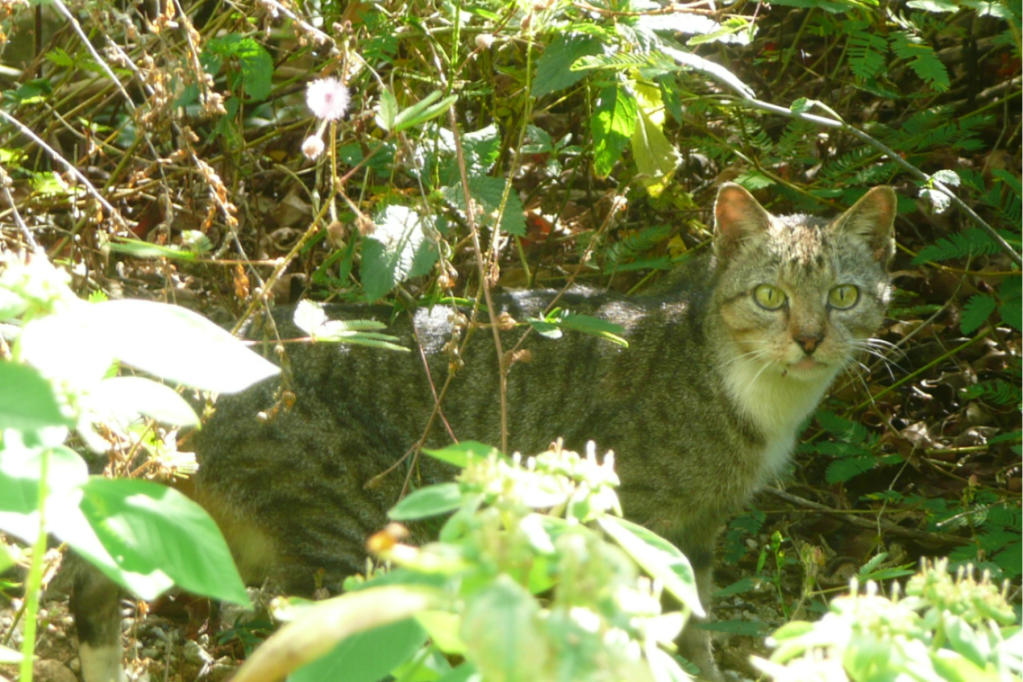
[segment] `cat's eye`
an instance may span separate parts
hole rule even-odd
[[[768,310],[779,310],[786,302],[787,298],[784,292],[777,287],[767,284],[760,284],[754,290],[753,295],[754,299],[758,305]]]
[[[829,305],[833,308],[838,309],[848,309],[854,306],[858,302],[859,294],[858,288],[854,285],[847,284],[837,286],[831,289],[828,296]]]

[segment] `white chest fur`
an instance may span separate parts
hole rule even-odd
[[[774,364],[766,366],[761,362],[741,358],[731,364],[725,372],[725,379],[729,394],[733,400],[761,432],[766,442],[762,455],[759,478],[761,483],[778,474],[792,453],[799,425],[816,407],[837,373],[837,369],[821,369],[810,376],[797,376]]]

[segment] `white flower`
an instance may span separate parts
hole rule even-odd
[[[475,39],[475,42],[478,49],[484,50],[490,48],[494,44],[496,39],[494,35],[490,34],[478,34]]]
[[[302,144],[302,152],[308,159],[313,160],[317,158],[324,152],[325,144],[319,136],[315,135],[310,135]]]
[[[350,101],[349,91],[341,81],[335,78],[325,78],[311,82],[307,87],[306,101],[309,108],[317,118],[326,121],[336,121],[341,119],[347,111]]]

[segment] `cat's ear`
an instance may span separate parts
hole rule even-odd
[[[897,196],[891,187],[882,186],[871,189],[849,209],[832,223],[832,229],[837,232],[845,232],[866,240],[874,259],[886,266],[895,254],[894,228],[894,221],[897,211]]]
[[[770,215],[747,190],[737,184],[725,183],[720,188],[714,205],[715,221],[715,251],[719,259],[726,259],[735,252],[743,240],[758,233],[768,231],[770,224]]]

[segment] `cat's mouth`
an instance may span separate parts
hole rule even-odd
[[[802,377],[815,374],[823,370],[828,366],[824,363],[820,362],[812,357],[806,357],[794,363],[788,364],[784,370],[782,376],[786,376],[791,373],[793,376]]]

